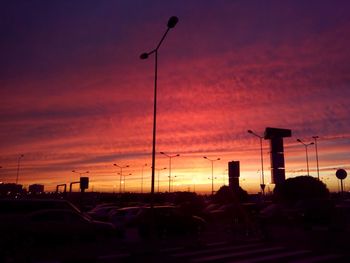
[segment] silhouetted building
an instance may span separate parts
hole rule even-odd
[[[13,183],[5,183],[7,184],[2,183],[4,184],[0,184],[0,194],[3,195],[19,193],[21,193],[23,192],[22,185]]]
[[[291,130],[287,129],[272,128],[268,127],[265,130],[264,139],[270,140],[270,149],[271,171],[271,183],[278,185],[279,184],[285,181],[285,165],[284,156],[283,137],[291,137]]]
[[[35,194],[39,193],[43,193],[44,191],[44,185],[38,184],[32,184],[34,185],[30,185],[29,188],[29,192]]]
[[[232,191],[237,192],[239,188],[240,167],[240,165],[239,161],[232,161],[228,163],[229,181],[229,187]]]

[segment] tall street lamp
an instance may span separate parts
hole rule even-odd
[[[123,191],[125,194],[126,190],[126,177],[124,174],[123,187]],[[128,176],[131,176],[132,174],[133,173],[129,173]]]
[[[163,168],[155,169],[158,171],[158,175],[157,178],[158,176],[157,181],[157,191],[159,194],[160,187],[159,189],[160,181],[160,171],[163,170],[168,169],[165,167]]]
[[[171,28],[174,28],[178,21],[178,19],[176,16],[172,16],[168,21],[167,26],[167,30],[166,30],[156,48],[148,52],[141,54],[140,57],[142,59],[147,59],[151,54],[155,53],[155,68],[154,89],[154,103],[153,124],[153,134],[152,155],[152,168],[151,187],[151,207],[153,208],[154,185],[155,173],[155,159],[156,137],[156,121],[157,99],[157,87],[158,55],[158,50],[160,47],[167,34]]]
[[[122,166],[121,166],[117,164],[112,164],[115,166],[119,168],[120,168],[120,176],[119,189],[119,193],[123,192],[122,191],[122,172],[124,168],[128,168],[129,166],[130,165]]]
[[[212,170],[211,183],[212,181],[212,196],[214,193],[214,180],[213,167],[213,163],[216,161],[220,160],[220,158],[214,159],[209,159],[209,158],[205,156],[202,158],[206,159],[211,162]]]
[[[141,193],[143,193],[143,182],[144,168],[145,167],[148,165],[146,164],[145,163],[142,167],[141,176]]]
[[[17,168],[16,183],[17,185],[18,183],[19,174],[20,166],[20,161],[22,157],[23,159],[24,155],[22,154],[20,154],[18,158]]]
[[[264,179],[264,174],[263,157],[263,145],[262,141],[264,137],[257,134],[251,130],[248,130],[247,132],[259,138],[260,142],[260,146],[261,160],[261,182],[260,187],[261,185],[262,194],[264,195],[265,186]]]
[[[169,155],[164,152],[159,152],[169,158],[169,177],[168,175],[169,179],[169,194],[171,190],[171,162],[172,158],[178,157],[181,155],[179,154]]]
[[[313,136],[312,138],[314,139],[315,143],[314,142],[315,146],[316,156],[317,172],[318,180],[320,180],[319,171],[319,164],[318,155],[317,140],[319,137],[320,136]]]
[[[307,144],[302,141],[303,140],[298,139],[296,140],[305,146],[306,156],[307,170],[307,174],[309,177],[309,171],[308,156],[308,146],[315,144],[313,142],[309,143],[307,143]]]
[[[89,171],[81,172],[75,171],[77,170],[72,170],[73,174],[74,173],[80,174],[78,175],[81,176],[86,173],[89,173]]]

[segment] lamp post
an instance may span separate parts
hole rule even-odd
[[[315,144],[313,142],[309,143],[307,143],[307,144],[302,141],[303,140],[297,139],[297,141],[304,145],[306,154],[307,171],[307,173],[308,177],[309,175],[309,171],[308,156],[308,146]]]
[[[213,168],[213,164],[215,161],[219,161],[220,159],[221,158],[213,159],[209,159],[209,158],[205,156],[202,158],[206,159],[211,162],[212,170],[211,182],[212,184],[212,196],[214,193],[214,179]]]
[[[264,182],[264,174],[263,157],[263,146],[262,141],[264,137],[257,134],[251,130],[248,130],[247,132],[259,138],[260,142],[260,146],[261,160],[261,184],[260,184],[263,196],[265,193],[265,186],[266,186]]]
[[[157,191],[159,194],[159,190],[160,178],[160,171],[163,170],[167,169],[165,166],[164,168],[156,169],[158,173],[157,178]]]
[[[143,177],[144,167],[148,166],[146,165],[148,164],[144,164],[142,167],[141,178],[141,195],[143,192]]]
[[[172,191],[175,192],[175,178],[177,178],[176,174],[174,177],[173,175],[171,181],[173,186],[172,187]]]
[[[81,172],[75,171],[77,170],[72,170],[73,173],[75,173],[79,174],[80,177],[82,174],[89,173],[89,171]]]
[[[169,194],[171,190],[171,162],[172,158],[178,157],[181,155],[179,154],[169,155],[164,152],[159,152],[169,158],[169,177],[168,175],[169,179]]]
[[[24,155],[22,154],[20,154],[18,158],[17,168],[16,183],[17,185],[18,183],[19,174],[20,166],[20,161],[22,157],[23,159]]]
[[[124,174],[123,186],[123,190],[124,194],[126,192],[125,188],[126,190],[126,177]],[[133,173],[129,173],[128,176],[131,176],[132,174]]]
[[[196,178],[192,178],[193,187],[193,191],[195,194],[196,190]]]
[[[228,169],[225,169],[223,172],[223,186],[227,185],[225,183],[225,179],[227,178],[225,178],[228,171]]]
[[[158,55],[158,50],[160,47],[167,34],[171,28],[174,28],[178,21],[178,19],[176,16],[172,16],[168,21],[167,26],[167,30],[166,30],[156,48],[148,52],[141,54],[140,57],[142,59],[147,59],[151,54],[155,53],[155,68],[154,89],[154,102],[153,123],[153,133],[152,154],[152,168],[151,187],[151,208],[153,208],[154,185],[155,173],[155,159],[156,137],[156,121],[157,99],[157,87]]]
[[[117,164],[112,164],[115,166],[119,168],[120,168],[120,176],[119,189],[119,193],[123,192],[122,191],[122,172],[124,168],[128,168],[129,166],[130,165],[122,166],[121,166]]]
[[[312,138],[314,139],[315,143],[314,142],[315,146],[316,156],[317,172],[318,180],[320,180],[319,171],[319,166],[318,155],[317,140],[319,137],[320,136],[313,136]]]

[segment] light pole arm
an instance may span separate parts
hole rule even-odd
[[[264,138],[260,137],[260,141],[261,153],[261,164],[262,168],[261,172],[262,178],[262,184],[263,186],[261,187],[265,187],[264,178],[264,174],[263,159],[263,146],[262,139]],[[264,190],[263,191],[264,193]]]
[[[159,49],[166,36],[170,29],[169,26],[163,35],[155,50],[156,51]]]

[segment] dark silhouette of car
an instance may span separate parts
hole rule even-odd
[[[144,238],[149,237],[152,233],[159,237],[164,237],[180,235],[200,235],[206,226],[206,222],[203,218],[186,213],[182,212],[178,207],[172,206],[154,206],[152,215],[152,209],[149,207],[144,207],[140,213],[137,220],[137,224],[140,236]]]
[[[125,207],[112,211],[109,215],[109,220],[112,224],[118,228],[125,229],[123,228],[135,226],[136,223],[143,208],[138,206],[134,206],[132,207]]]
[[[113,205],[107,205],[103,206],[98,206],[94,208],[87,212],[88,215],[95,220],[104,221],[108,221],[109,219],[109,215],[114,211],[120,208],[119,206]]]
[[[0,199],[0,214],[8,216],[11,215],[15,216],[16,215],[22,215],[41,210],[50,209],[65,209],[80,212],[80,210],[74,205],[68,201],[64,200],[48,199]]]
[[[75,211],[64,209],[48,209],[34,212],[26,215],[19,220],[17,226],[17,230],[23,235],[25,235],[25,239],[36,242],[43,243],[69,242],[74,241],[90,241],[103,238],[107,238],[117,236],[117,230],[112,224],[93,220],[85,215]]]
[[[69,202],[61,200],[49,200],[27,199],[20,200],[2,199],[0,202],[0,231],[2,236],[0,244],[6,246],[20,246],[29,242],[55,243],[60,242],[66,242],[74,240],[90,240],[102,237],[106,237],[115,236],[119,233],[113,225],[109,223],[95,221],[82,213],[73,205]]]

